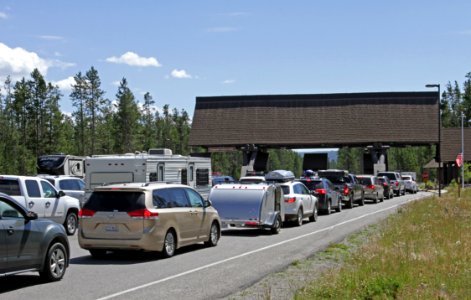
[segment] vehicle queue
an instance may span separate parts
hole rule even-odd
[[[279,233],[283,225],[301,226],[306,219],[312,222],[318,221],[318,214],[330,215],[334,210],[339,213],[345,208],[353,208],[355,203],[362,207],[367,199],[374,203],[410,192],[415,193],[419,190],[413,176],[405,176],[406,186],[399,172],[382,172],[377,175],[354,175],[345,170],[330,170],[317,171],[307,170],[297,179],[291,171],[275,170],[261,176],[241,178],[240,182],[225,180],[214,185],[206,199],[196,189],[183,184],[170,184],[162,182],[132,183],[123,183],[97,187],[78,212],[80,225],[77,230],[80,248],[88,249],[93,258],[105,258],[109,251],[131,250],[152,251],[160,252],[164,258],[173,256],[178,248],[202,242],[209,247],[216,246],[223,230],[239,229],[264,230],[273,234]],[[0,271],[0,277],[37,270],[45,281],[56,281],[62,279],[69,264],[70,250],[67,234],[67,223],[59,223],[49,220],[32,209],[31,202],[21,203],[13,198],[21,191],[13,189],[7,175],[0,175]],[[57,207],[65,193],[57,189],[44,205]],[[49,191],[53,186],[44,183],[37,188],[26,184],[23,193],[43,193],[45,185]],[[24,243],[28,247],[19,247],[19,243]]]

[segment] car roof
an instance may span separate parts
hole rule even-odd
[[[187,185],[173,183],[159,182],[151,182],[147,183],[141,182],[135,182],[131,183],[124,183],[112,184],[101,186],[95,187],[94,191],[110,191],[114,190],[118,191],[127,190],[152,190],[162,188],[173,188],[177,187],[180,188],[182,187],[191,189],[191,187]]]

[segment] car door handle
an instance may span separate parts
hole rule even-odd
[[[45,207],[48,208],[49,208],[49,207],[51,203],[49,201],[45,203]]]
[[[28,204],[29,208],[32,208],[34,206],[34,202],[32,201],[31,200]]]

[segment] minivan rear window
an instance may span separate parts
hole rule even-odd
[[[87,209],[95,211],[114,211],[127,212],[131,211],[145,208],[145,194],[142,192],[101,191],[92,193],[88,201],[84,204],[84,209]]]

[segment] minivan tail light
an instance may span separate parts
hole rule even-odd
[[[292,203],[296,202],[296,197],[292,197],[287,199],[284,201],[288,203]]]
[[[159,214],[156,212],[152,212],[147,209],[143,208],[145,209],[142,209],[131,211],[127,213],[131,218],[144,219],[151,219],[157,217],[158,217]]]
[[[375,186],[373,185],[368,185],[367,187],[370,189],[375,189]]]
[[[96,212],[96,211],[91,210],[87,209],[81,209],[78,214],[80,218],[89,218],[93,217]]]
[[[348,195],[349,193],[349,189],[347,185],[345,185],[343,191],[344,195]]]

